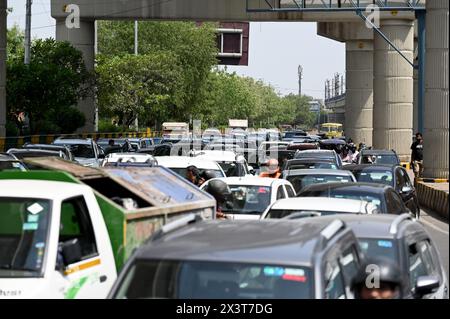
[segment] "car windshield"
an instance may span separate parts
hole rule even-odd
[[[42,268],[45,252],[51,212],[51,201],[47,200],[27,198],[14,198],[0,197],[0,278],[23,277],[37,277],[42,276]]]
[[[241,163],[233,162],[218,162],[227,177],[238,177],[243,176],[245,175],[245,171],[244,167]]]
[[[162,261],[137,261],[131,268],[121,283],[114,297],[118,299],[159,298],[184,299],[313,299],[313,277],[310,268],[302,267],[254,264],[198,261]]]
[[[266,208],[270,205],[271,193],[270,187],[257,186],[235,185],[229,185],[231,191],[233,208],[228,210],[224,209],[223,212],[225,213],[240,214],[246,214],[259,215],[263,213]]]
[[[13,170],[26,171],[26,169],[22,163],[15,161],[0,161],[0,171],[3,170]]]
[[[359,200],[369,202],[375,205],[378,209],[382,209],[382,195],[380,194],[368,193],[370,192],[343,190],[338,188],[336,189],[329,189],[318,191],[306,191],[301,194],[302,197],[323,197],[343,199]]]
[[[294,214],[299,216],[299,218],[303,216],[304,217],[308,217],[316,214],[320,216],[336,215],[340,214],[344,214],[343,212],[333,211],[310,210],[291,209],[271,209],[264,218],[267,219],[281,219],[290,216],[294,215]]]
[[[182,177],[186,178],[187,174],[187,168],[174,168],[170,167],[168,168]],[[214,173],[216,178],[220,178],[225,177],[222,172],[218,169],[208,169],[207,171],[213,172]],[[200,175],[203,174],[206,169],[201,169],[199,168]]]
[[[374,183],[388,185],[392,185],[393,181],[393,175],[391,171],[375,171],[362,170],[358,171],[354,171],[353,173],[358,182],[363,183]]]
[[[71,145],[66,145],[69,147],[75,158],[95,158],[95,156],[93,148],[91,145],[81,144],[73,144]]]
[[[304,162],[306,163],[296,163],[288,164],[287,170],[301,169],[338,169],[336,164],[330,163],[317,163],[309,162],[311,163]]]
[[[397,249],[396,243],[394,241],[387,239],[375,239],[359,238],[358,241],[361,248],[366,257],[372,257],[376,258],[381,256],[387,258],[396,262],[398,262]]]
[[[287,179],[294,187],[296,192],[298,193],[306,186],[314,184],[329,183],[348,183],[353,181],[351,176],[346,175],[342,176],[338,175],[327,175],[319,174],[315,175],[313,174],[309,175],[296,175],[288,176]]]
[[[366,155],[361,157],[361,164],[370,164],[389,165],[398,165],[399,163],[398,158],[394,155]]]

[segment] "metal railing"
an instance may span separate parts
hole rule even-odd
[[[247,12],[354,12],[358,10],[366,10],[367,7],[371,5],[377,5],[380,11],[410,11],[425,10],[425,0],[342,0],[246,0],[246,4]]]

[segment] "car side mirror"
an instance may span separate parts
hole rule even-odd
[[[64,242],[60,244],[60,252],[62,256],[63,260],[64,266],[68,267],[67,266],[77,262],[81,261],[82,257],[81,246],[77,238]]]
[[[412,192],[413,190],[413,188],[409,186],[405,186],[401,189],[400,193],[403,194],[407,194]]]
[[[248,166],[248,170],[251,175],[255,175],[256,173],[255,169],[251,166]]]
[[[422,276],[417,278],[416,284],[414,290],[414,292],[415,298],[419,299],[426,295],[433,293],[434,291],[438,289],[440,285],[439,278],[435,276]]]

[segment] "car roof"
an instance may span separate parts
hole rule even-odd
[[[26,148],[22,148],[20,149],[9,149],[8,152],[10,152],[14,154],[23,153],[37,153],[48,154],[52,154],[56,155],[57,154],[59,155],[61,151],[57,150],[51,150],[39,149],[29,148],[31,149]]]
[[[279,200],[272,205],[270,209],[273,210],[284,210],[297,211],[301,210],[312,211],[328,211],[332,212],[353,213],[357,213],[364,212],[367,202],[359,200],[342,199],[334,198],[310,197],[298,197],[296,198],[291,198],[283,199]]]
[[[243,185],[254,186],[261,186],[270,187],[275,184],[275,185],[282,184],[288,184],[289,182],[285,180],[277,179],[267,178],[252,176],[245,176],[243,177],[236,177],[218,178],[218,179],[223,181],[229,185],[240,185],[245,186]]]
[[[351,172],[346,170],[320,169],[293,169],[295,170],[290,170],[286,172],[287,176],[311,175],[323,175],[342,176],[352,176]]]
[[[331,189],[340,189],[348,191],[359,191],[369,193],[384,193],[385,189],[392,188],[392,187],[384,184],[364,183],[325,183],[321,184],[314,184],[306,186],[301,190],[301,193],[309,191],[325,191]]]
[[[197,151],[195,158],[204,159],[208,159],[213,161],[217,161],[224,162],[222,161],[231,162],[235,162],[237,154],[235,152],[231,151],[211,150],[203,150],[198,152]]]
[[[76,196],[83,192],[90,190],[90,186],[75,183],[40,180],[32,180],[22,179],[18,180],[12,179],[6,179],[4,180],[0,180],[0,197],[30,198],[49,199],[53,199],[60,200]]]
[[[412,231],[418,231],[426,233],[422,225],[418,222],[404,218],[400,224],[399,231],[395,233],[391,233],[391,226],[395,220],[401,220],[401,216],[397,215],[386,214],[364,215],[358,215],[347,214],[343,215],[339,215],[339,219],[348,225],[354,232],[357,238],[380,239],[397,239],[402,233],[406,226]],[[322,216],[320,217],[316,217],[328,221],[332,221],[334,216]],[[309,220],[313,218],[306,218]]]
[[[89,138],[83,139],[72,139],[58,138],[52,143],[55,144],[64,144],[68,145],[75,144],[92,145],[90,144],[94,141],[93,140]]]
[[[191,165],[195,166],[200,169],[213,170],[220,170],[220,166],[215,162],[204,158],[200,158],[183,156],[158,156],[153,158],[157,161],[159,166],[162,166],[172,168],[186,168]]]
[[[333,160],[332,158],[324,157],[320,158],[308,157],[304,157],[300,158],[296,158],[288,160],[288,164],[293,163],[298,163],[309,162],[313,161],[317,163],[328,163],[333,162]]]
[[[136,255],[137,259],[160,259],[213,261],[270,264],[296,265],[311,266],[313,257],[321,242],[320,232],[327,227],[330,223],[326,221],[310,219],[307,223],[303,220],[265,220],[243,221],[201,221],[179,229],[167,234],[160,239],[148,242],[141,246]]]
[[[361,153],[365,155],[398,155],[392,150],[362,150]]]

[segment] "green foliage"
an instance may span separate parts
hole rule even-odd
[[[145,122],[162,121],[172,115],[181,113],[177,99],[179,98],[177,90],[181,83],[179,66],[177,65],[174,57],[165,53],[142,55],[125,55],[120,57],[106,58],[101,59],[97,69],[98,79],[98,101],[100,112],[104,115],[115,116],[119,117],[119,123],[125,130],[134,123],[136,117]]]
[[[8,75],[7,82],[7,99],[8,113],[12,119],[19,113],[23,112],[28,116],[30,123],[29,134],[43,134],[64,132],[71,133],[84,124],[84,116],[78,111],[72,107],[80,99],[91,93],[92,87],[92,77],[85,67],[82,57],[82,53],[74,48],[68,42],[57,42],[51,38],[46,40],[37,40],[32,43],[31,52],[32,59],[28,66],[23,63],[23,55],[8,61],[7,68]]]
[[[23,58],[24,54],[24,38],[25,40],[24,32],[20,29],[18,25],[14,25],[13,27],[7,30],[7,56],[9,61],[18,59]]]

